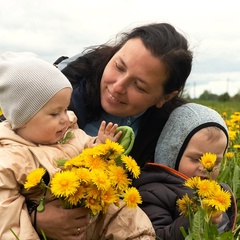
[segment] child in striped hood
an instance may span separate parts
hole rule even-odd
[[[143,202],[141,206],[150,219],[154,227],[157,236],[165,240],[179,240],[184,239],[183,235],[180,230],[181,226],[187,231],[190,225],[188,217],[181,215],[176,203],[178,199],[182,198],[186,193],[191,197],[193,194],[193,190],[184,185],[185,181],[192,177],[198,176],[202,179],[207,179],[208,176],[199,160],[203,154],[208,153],[216,154],[217,158],[214,171],[211,179],[216,179],[219,173],[220,166],[225,152],[228,146],[229,139],[227,126],[221,116],[214,110],[199,104],[192,103],[188,103],[177,108],[173,111],[164,127],[157,144],[155,152],[155,163],[149,163],[144,167],[140,176],[133,184],[139,189]],[[231,204],[226,213],[221,213],[211,219],[214,224],[217,224],[219,232],[233,230],[235,225],[237,212],[236,209],[236,203],[232,195]],[[231,191],[228,185],[224,184],[227,190]]]

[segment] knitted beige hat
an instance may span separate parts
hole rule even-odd
[[[9,121],[13,129],[16,129],[22,126],[27,122],[59,91],[65,88],[72,88],[70,83],[66,77],[55,67],[51,64],[39,59],[35,54],[28,52],[19,53],[7,52],[0,56],[0,106],[6,119]]]

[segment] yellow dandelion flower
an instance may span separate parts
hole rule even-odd
[[[46,172],[47,171],[43,168],[38,168],[36,169],[29,173],[30,174],[26,177],[26,181],[24,185],[24,188],[28,190],[31,188],[38,186],[39,184],[41,185],[42,178]]]
[[[227,113],[225,112],[223,112],[222,115],[222,117],[227,117]]]
[[[111,185],[111,183],[107,174],[103,171],[98,169],[95,169],[91,171],[91,178],[92,182],[96,185],[99,190],[107,190]]]
[[[229,130],[228,133],[229,131],[229,137],[230,141],[234,141],[236,139],[236,135],[237,135],[236,131]]]
[[[77,204],[81,202],[81,200],[85,197],[86,193],[86,188],[82,186],[79,186],[77,189],[77,190],[74,194],[69,196],[68,200],[71,205],[73,206],[77,206]]]
[[[233,148],[238,149],[240,149],[240,144],[234,144]]]
[[[227,119],[224,119],[224,121],[226,124],[229,129],[230,123],[231,122]]]
[[[216,154],[209,153],[205,153],[200,159],[200,163],[201,162],[203,166],[208,172],[213,171],[213,169],[215,165],[217,158]]]
[[[86,167],[88,164],[90,159],[100,159],[105,160],[103,156],[104,154],[101,144],[98,145],[92,148],[88,148],[84,150],[81,154],[81,155],[84,159]]]
[[[215,205],[216,204],[211,201],[213,199],[209,198],[205,198],[203,199],[202,199],[201,203],[201,207],[208,216],[208,217],[212,217],[212,214],[216,212],[217,211],[214,207]]]
[[[83,152],[79,155],[86,160],[84,161],[87,162],[86,159],[87,158],[91,157],[94,158],[98,157],[104,159],[104,160],[113,159],[117,156],[124,152],[124,149],[119,143],[110,141],[111,140],[107,139],[105,144],[99,144],[96,146],[92,148],[88,148],[83,150]]]
[[[107,210],[110,204],[120,205],[120,199],[124,197],[126,202],[129,207],[135,207],[139,203],[141,203],[141,198],[137,189],[128,187],[132,183],[132,179],[128,177],[127,172],[131,172],[136,179],[140,173],[140,169],[134,160],[130,157],[123,157],[125,167],[122,167],[123,163],[120,159],[121,154],[124,152],[124,148],[118,143],[113,142],[108,139],[105,144],[99,144],[92,148],[86,148],[82,153],[75,157],[68,160],[64,159],[59,159],[62,161],[58,161],[59,166],[64,166],[64,170],[55,174],[50,182],[49,187],[54,197],[58,197],[61,202],[63,208],[68,208],[84,206],[90,209],[94,215],[101,211],[105,213]],[[26,183],[26,187],[31,187],[37,185],[42,177],[43,173],[38,180]]]
[[[239,122],[240,120],[240,116],[238,115],[231,115],[231,120],[234,122]]]
[[[216,191],[221,188],[220,187],[219,184],[215,181],[207,180],[209,179],[205,179],[201,181],[200,181],[198,186],[198,190],[197,191],[200,197],[203,198],[207,197],[207,198],[212,196],[215,192]]]
[[[91,174],[90,170],[86,168],[80,167],[81,168],[76,168],[76,170],[74,170],[74,171],[78,178],[80,182],[82,182],[89,183],[91,180]]]
[[[215,193],[217,191],[221,191],[222,188],[221,187],[219,183],[215,180],[211,180],[211,185],[212,183],[214,190],[215,188]]]
[[[102,207],[100,203],[97,199],[91,197],[87,197],[85,201],[85,207],[90,209],[93,215],[95,215],[102,210]]]
[[[110,188],[106,191],[101,191],[101,201],[102,205],[107,204],[105,203],[109,204],[118,202],[119,198],[117,197],[116,192],[113,188]]]
[[[64,171],[56,173],[53,177],[51,181],[51,186],[50,188],[53,195],[57,197],[68,197],[76,193],[77,190],[79,186],[79,181],[77,176],[75,173],[68,170],[66,171]]]
[[[107,165],[105,161],[98,156],[92,157],[93,156],[89,156],[85,158],[86,162],[85,165],[87,168],[96,170],[96,169],[100,170],[104,170],[106,168],[106,164]]]
[[[101,157],[107,154],[106,144],[99,144],[91,148],[88,148],[84,150],[83,151],[81,154],[84,158],[91,156],[94,157]]]
[[[64,167],[68,168],[71,167],[75,166],[76,167],[80,167],[84,166],[84,162],[83,157],[82,159],[80,155],[79,155],[71,159],[69,159],[69,160],[65,162]]]
[[[107,139],[105,144],[101,144],[100,143],[99,148],[101,148],[102,152],[102,157],[104,157],[106,159],[113,159],[117,157],[115,156],[117,156],[124,152],[124,150],[123,146],[116,142],[112,142],[111,140]]]
[[[137,164],[135,160],[130,156],[122,155],[121,158],[122,162],[124,163],[127,170],[132,173],[134,178],[138,178],[140,173],[140,168]]]
[[[126,173],[122,167],[118,166],[109,166],[109,178],[113,186],[117,188],[115,189],[122,191],[128,188],[129,184],[133,183],[132,182],[130,178],[129,180],[128,177]]]
[[[86,191],[87,196],[90,197],[91,197],[95,199],[99,199],[99,198],[101,194],[101,190],[99,190],[96,186],[92,185],[88,185],[90,186],[87,186]]]
[[[231,204],[231,195],[228,191],[222,190],[218,190],[220,191],[216,191],[214,195],[211,199],[208,199],[208,205],[215,209],[217,211],[225,212],[229,207]]]
[[[234,157],[234,153],[232,152],[227,152],[225,155],[227,159],[230,159]]]
[[[3,113],[1,107],[0,109],[0,117]]]
[[[194,190],[197,190],[199,185],[199,182],[201,182],[201,178],[197,176],[190,178],[189,179],[185,181],[184,185]]]
[[[117,166],[116,161],[113,159],[109,160],[108,160],[107,164],[108,168],[110,166]]]
[[[124,152],[124,149],[122,145],[117,142],[114,142],[108,139],[106,140],[106,144],[114,153],[116,155],[120,154]]]
[[[177,205],[181,213],[182,214],[186,216],[190,215],[192,213],[192,209],[195,209],[195,204],[192,199],[189,198],[188,194],[185,194],[182,198],[177,200]]]
[[[137,189],[133,187],[132,187],[128,189],[127,189],[124,196],[124,199],[123,199],[126,204],[129,208],[133,208],[137,207],[137,205],[142,203],[141,197]]]

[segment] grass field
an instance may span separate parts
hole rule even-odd
[[[225,113],[227,113],[223,115],[226,115],[228,117],[235,113],[236,112],[240,112],[240,103],[238,102],[226,102],[212,101],[196,100],[192,100],[189,102],[193,102],[201,104],[212,108],[219,112],[222,116],[224,112]]]

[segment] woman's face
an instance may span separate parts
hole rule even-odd
[[[162,107],[162,105],[176,95],[177,91],[165,96],[163,86],[167,78],[167,71],[165,65],[147,49],[139,38],[128,40],[126,43],[111,59],[106,66],[101,81],[101,105],[106,112],[117,116],[131,116],[139,114],[145,111],[150,107],[155,105],[158,107]]]

